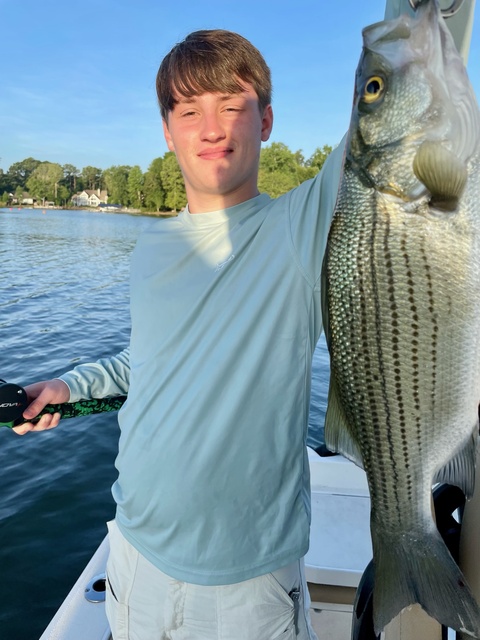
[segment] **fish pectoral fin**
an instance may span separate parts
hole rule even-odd
[[[431,206],[449,212],[454,211],[465,187],[468,175],[466,166],[454,153],[447,149],[439,142],[425,141],[419,148],[413,162],[413,170],[416,176],[427,188],[431,194]]]
[[[363,464],[362,455],[342,406],[339,395],[333,372],[331,373],[326,416],[325,421],[325,440],[327,448],[331,451],[339,453],[343,455],[348,459],[352,461],[358,466],[363,469]]]
[[[475,483],[475,474],[476,454],[478,442],[478,425],[476,425],[474,431],[464,447],[441,469],[437,472],[434,478],[434,482],[450,484],[459,487],[464,493],[466,498],[470,499],[473,495]]]

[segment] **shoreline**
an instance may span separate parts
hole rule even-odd
[[[141,215],[159,217],[176,217],[177,212],[167,211],[154,212],[152,211],[143,211],[138,209],[126,208],[105,209],[104,207],[76,207],[48,206],[22,205],[17,205],[13,206],[6,206],[0,207],[0,211],[5,210],[11,211],[18,210],[33,210],[45,212],[57,210],[70,212],[71,211],[80,211],[98,213],[117,214]]]

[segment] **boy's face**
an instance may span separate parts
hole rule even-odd
[[[250,84],[242,83],[244,90],[236,94],[206,93],[188,99],[178,95],[178,101],[168,116],[168,121],[163,123],[168,148],[175,152],[184,177],[190,213],[198,213],[212,211],[239,204],[257,195],[258,166],[261,142],[269,139],[273,122],[272,108],[268,106],[260,113],[257,94]]]

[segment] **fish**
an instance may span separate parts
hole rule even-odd
[[[478,408],[480,401],[480,112],[463,63],[444,20],[437,0],[420,0],[414,13],[371,25],[363,30],[363,47],[356,73],[353,106],[335,207],[322,268],[322,315],[331,364],[331,372],[325,428],[326,446],[333,452],[339,452],[365,470],[371,499],[370,527],[374,566],[373,621],[376,635],[403,609],[416,603],[441,624],[480,639],[480,608],[463,575],[440,536],[432,512],[432,485],[445,482],[460,487],[468,499],[473,495],[479,427]]]

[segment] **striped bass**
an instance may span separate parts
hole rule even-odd
[[[480,112],[462,61],[442,17],[437,0],[421,0],[414,16],[405,15],[367,27],[363,32],[363,50],[356,73],[355,94],[342,175],[323,268],[323,300],[324,324],[331,360],[331,376],[325,434],[327,446],[365,468],[371,497],[371,530],[375,576],[373,603],[375,633],[379,633],[401,610],[415,602],[442,624],[480,639],[480,608],[436,528],[432,511],[432,484],[442,481],[459,486],[468,498],[473,494],[480,396]]]

